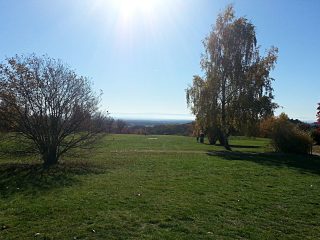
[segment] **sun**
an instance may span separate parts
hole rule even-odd
[[[113,39],[114,48],[118,51],[122,51],[125,53],[134,48],[134,46],[139,46],[144,43],[149,42],[147,43],[160,39],[166,35],[168,22],[176,24],[175,17],[179,15],[177,1],[179,0],[86,0],[91,2],[90,13],[89,17],[99,19],[99,25],[106,38]]]
[[[160,0],[112,0],[112,4],[122,19],[123,20],[127,20],[129,21],[133,19],[138,17],[147,18],[151,17],[154,12],[160,4]]]

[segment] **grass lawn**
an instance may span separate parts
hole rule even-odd
[[[35,159],[20,157],[4,158],[0,159],[0,239],[231,239],[320,239],[320,157],[268,153],[268,139],[232,138],[230,142],[233,148],[233,152],[226,152],[222,147],[196,143],[194,138],[174,136],[109,135],[91,153],[81,157],[70,157],[58,166],[46,171],[42,170],[40,163]]]

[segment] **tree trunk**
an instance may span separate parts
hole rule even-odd
[[[212,145],[216,145],[217,139],[216,137],[212,136],[208,136],[209,144]]]
[[[45,167],[49,167],[54,165],[58,163],[58,159],[59,159],[57,152],[57,147],[55,146],[50,146],[52,147],[47,147],[47,148],[42,154],[43,164]]]
[[[220,139],[221,144],[225,147],[225,149],[230,151],[232,150],[229,144],[228,138],[227,134],[223,133],[221,135],[221,141]]]
[[[227,78],[223,77],[222,84],[222,90],[221,109],[221,121],[222,119],[221,125],[220,138],[219,140],[222,145],[228,150],[231,150],[228,140],[227,132],[226,109],[226,79]]]
[[[222,132],[222,130],[219,135],[219,141],[222,146],[224,146],[226,150],[230,150],[231,152],[231,147],[230,147],[227,134]]]
[[[219,137],[218,136],[218,130],[216,128],[212,127],[211,127],[207,129],[207,133],[208,139],[210,145],[215,145]]]

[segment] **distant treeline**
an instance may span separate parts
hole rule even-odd
[[[169,124],[150,126],[146,127],[142,126],[136,126],[128,127],[127,129],[128,133],[140,134],[155,135],[176,135],[191,136],[193,131],[193,127],[191,123],[187,123],[189,124]]]
[[[130,123],[123,120],[115,120],[110,117],[108,125],[109,129],[108,133],[127,134],[135,134],[158,135],[176,135],[191,136],[195,136],[197,131],[196,130],[194,121],[189,123],[179,124],[174,123],[172,124],[166,124],[150,125],[146,123],[145,125],[133,125]],[[289,119],[294,124],[300,129],[304,131],[311,131],[316,126],[312,124],[305,123],[297,119]],[[260,129],[252,136],[257,137],[265,137]],[[245,135],[244,133],[235,131],[232,135],[239,136]]]
[[[141,124],[133,125],[132,122],[118,119],[116,120],[111,117],[107,117],[100,123],[105,133],[114,134],[130,134],[153,135],[173,135],[192,136],[196,136],[195,122],[186,123],[182,124],[174,123],[159,124],[155,125],[151,125],[146,121],[144,125]],[[297,119],[290,119],[290,122],[294,123],[298,128],[304,131],[310,131],[317,127],[313,124],[305,123]],[[10,131],[5,124],[0,124],[0,131]],[[262,134],[263,131],[260,130],[253,136],[258,137],[267,137]],[[243,133],[234,131],[231,135],[244,135]]]
[[[115,120],[111,118],[109,118],[107,123],[106,124],[106,129],[108,133],[127,134],[132,134],[155,135],[176,135],[191,136],[193,132],[193,125],[192,123],[180,124],[162,124],[150,126],[151,125],[132,125],[123,120]]]

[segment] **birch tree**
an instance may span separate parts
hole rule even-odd
[[[192,85],[186,91],[187,103],[199,123],[208,136],[211,144],[215,144],[218,139],[226,149],[230,149],[228,138],[231,133],[236,131],[241,133],[250,134],[256,127],[260,119],[273,114],[274,109],[278,106],[273,101],[273,93],[272,82],[274,79],[270,77],[270,73],[273,69],[276,63],[278,50],[276,47],[272,47],[267,51],[266,56],[261,56],[259,47],[257,43],[255,26],[249,20],[244,17],[236,18],[233,6],[229,4],[224,12],[220,13],[212,30],[203,42],[205,51],[201,59],[201,66],[204,73],[204,77],[194,76]]]

